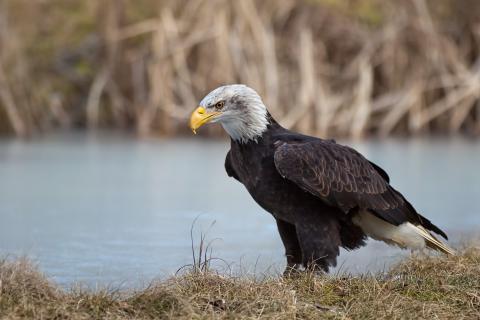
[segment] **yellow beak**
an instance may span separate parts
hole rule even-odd
[[[190,120],[190,127],[192,130],[194,134],[196,134],[196,130],[202,126],[203,125],[209,122],[214,119],[217,115],[221,114],[221,112],[214,111],[212,112],[208,112],[202,107],[200,106],[196,109],[195,109],[191,115]]]

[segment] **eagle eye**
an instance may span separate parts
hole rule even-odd
[[[214,107],[215,107],[216,110],[220,110],[223,109],[224,105],[224,101],[219,101],[221,102],[217,102]]]

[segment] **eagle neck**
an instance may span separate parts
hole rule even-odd
[[[237,139],[233,137],[229,134],[231,138],[232,144],[234,143],[240,145],[249,145],[253,144],[254,145],[262,144],[263,140],[268,136],[271,135],[272,132],[280,130],[285,130],[284,128],[280,126],[278,122],[274,119],[268,111],[267,110],[266,117],[267,123],[265,129],[257,135],[252,138],[248,139]]]
[[[241,141],[231,138],[231,148],[241,152],[246,153],[253,152],[257,154],[262,154],[269,153],[273,145],[276,134],[286,131],[268,112],[267,117],[269,121],[266,130],[259,136],[255,140]]]

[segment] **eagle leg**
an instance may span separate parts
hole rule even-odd
[[[284,272],[284,276],[289,276],[297,272],[299,268],[302,264],[302,253],[301,248],[299,242],[297,238],[297,234],[296,229],[294,225],[279,219],[276,219],[277,227],[281,238],[285,248],[285,253],[287,261],[287,265]]]
[[[339,254],[339,248],[341,245],[341,241],[338,223],[333,217],[325,216],[310,216],[312,217],[304,216],[296,225],[296,229],[298,238],[303,255],[303,264],[306,270],[310,270],[315,272],[320,271],[328,272],[330,266],[336,266],[336,259]]]

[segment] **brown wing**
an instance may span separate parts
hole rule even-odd
[[[322,199],[332,206],[336,206],[346,213],[355,208],[368,209],[381,218],[393,224],[398,225],[407,221],[422,223],[420,217],[402,195],[392,188],[384,177],[384,171],[379,172],[372,164],[359,153],[348,147],[340,145],[330,141],[317,139],[298,143],[282,143],[278,141],[274,157],[275,165],[279,173],[285,178],[289,179],[303,189]]]

